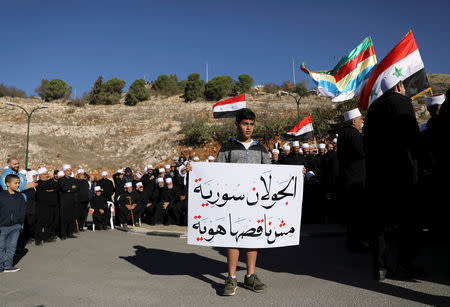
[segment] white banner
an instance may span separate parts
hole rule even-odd
[[[192,163],[192,170],[189,175],[188,214],[188,244],[209,246],[241,248],[263,248],[299,245],[303,191],[303,183],[302,166],[259,164],[207,163]]]

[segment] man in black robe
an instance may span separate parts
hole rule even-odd
[[[135,215],[136,222],[140,219],[141,219],[142,215],[146,210],[146,208],[150,207],[152,204],[150,200],[150,195],[145,190],[142,182],[138,182],[135,184],[136,190],[135,189],[136,198],[136,202],[137,206],[134,212],[136,212]]]
[[[133,189],[132,182],[127,182],[124,186],[124,190],[120,196],[118,197],[117,202],[118,206],[115,207],[119,209],[118,215],[119,213],[119,222],[123,227],[127,227],[128,222],[134,222],[135,226],[138,222],[138,218],[140,215],[140,207],[138,207],[138,200],[136,192]]]
[[[126,182],[125,183],[124,177],[124,173],[122,169],[119,169],[114,175],[113,173],[113,178],[115,190],[114,196],[115,200],[116,201],[119,196],[123,193],[124,186]]]
[[[76,216],[76,220],[78,224],[79,232],[84,230],[85,221],[86,221],[89,209],[88,207],[90,198],[90,186],[85,171],[82,169],[77,169],[77,177],[79,189],[77,197],[78,203],[77,201]]]
[[[36,245],[40,245],[42,241],[47,242],[54,242],[56,238],[57,222],[57,218],[59,213],[58,209],[58,182],[50,177],[47,169],[43,167],[38,170],[39,180],[37,181],[38,185],[36,188],[36,217],[37,217],[35,230],[36,242],[35,240]]]
[[[160,206],[163,210],[163,224],[166,225],[177,224],[178,216],[177,196],[177,192],[174,187],[173,182],[171,178],[165,178],[166,188],[161,192],[160,199]]]
[[[58,184],[60,193],[60,232],[61,240],[65,240],[67,238],[77,238],[73,235],[73,231],[75,227],[76,207],[79,188],[79,181],[71,176],[72,174],[72,170],[70,165],[67,164],[63,166],[64,177],[63,177],[58,180]]]
[[[372,103],[369,107],[364,126],[364,145],[366,154],[367,170],[367,187],[369,191],[369,198],[372,204],[372,210],[374,249],[374,259],[375,277],[379,280],[383,280],[388,272],[401,276],[414,277],[419,273],[412,264],[416,254],[416,242],[419,229],[417,223],[417,186],[420,175],[419,167],[422,163],[423,149],[421,142],[418,124],[410,98],[405,96],[405,88],[402,82],[389,76],[381,81],[381,88],[384,94]],[[396,255],[392,261],[388,261],[387,255]]]
[[[344,205],[345,216],[347,227],[347,246],[350,251],[363,251],[365,248],[363,244],[364,240],[368,239],[367,232],[365,228],[366,223],[365,219],[368,215],[368,207],[364,199],[365,193],[365,183],[366,175],[365,156],[362,133],[363,121],[360,111],[356,108],[344,113],[345,126],[339,134],[338,143],[338,151],[337,151],[339,162],[340,180],[342,184],[341,197],[342,204]]]
[[[152,205],[146,206],[146,207],[149,224],[152,225],[161,224],[163,221],[163,211],[162,204],[160,200],[161,199],[162,191],[166,189],[164,179],[163,177],[158,177],[156,180],[157,184],[150,198],[151,204]]]
[[[101,174],[101,179],[97,181],[97,186],[100,186],[103,191],[103,195],[107,198],[108,201],[112,201],[112,197],[114,193],[114,187],[113,182],[109,179],[107,178],[108,174],[108,172],[104,171]]]
[[[94,210],[93,215],[93,222],[96,229],[101,230],[106,230],[109,223],[110,217],[110,211],[107,203],[108,199],[107,196],[101,188],[100,186],[94,186],[94,195],[91,201],[91,208]]]
[[[326,192],[327,207],[328,217],[328,222],[333,223],[342,223],[342,218],[341,207],[343,207],[339,205],[338,190],[339,192],[339,165],[337,153],[334,149],[332,143],[327,144],[327,151],[325,157],[325,167],[324,188]]]

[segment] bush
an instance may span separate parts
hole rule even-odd
[[[88,100],[90,104],[97,105],[110,105],[119,103],[122,93],[123,88],[126,82],[118,78],[114,78],[107,81],[107,82],[103,83],[103,77],[99,76],[97,80],[95,81],[93,86],[89,94]]]
[[[186,102],[190,102],[195,100],[203,96],[204,88],[204,81],[200,79],[200,74],[196,73],[191,73],[188,77],[186,85],[184,92],[184,98]]]
[[[34,91],[40,96],[43,100],[45,95],[45,90],[47,87],[49,83],[49,80],[45,79],[42,79],[40,84]]]
[[[232,119],[224,120],[222,119],[220,123],[215,124],[211,126],[211,130],[213,137],[214,141],[216,141],[222,144],[226,142],[232,138],[236,137],[236,128],[234,124],[235,120],[236,119]]]
[[[158,76],[157,80],[154,81],[152,87],[158,95],[159,94],[168,96],[172,96],[181,93],[180,88],[183,86],[179,86],[178,80],[176,75],[169,74],[171,75],[169,76],[168,76],[164,74],[159,76]]]
[[[13,97],[17,97],[26,98],[26,94],[24,91],[17,88],[13,86],[7,86],[3,84],[0,84],[0,97],[6,96]]]
[[[238,76],[238,82],[237,84],[240,90],[240,93],[250,93],[251,91],[252,86],[254,82],[253,78],[246,74],[242,74]]]
[[[45,88],[44,93],[44,97],[42,98],[46,101],[51,101],[59,99],[65,99],[70,97],[72,91],[72,87],[68,86],[66,82],[60,79],[52,79]]]
[[[143,79],[136,79],[131,85],[125,98],[125,104],[128,105],[133,106],[137,104],[137,103],[148,99],[149,97],[149,93],[145,86],[145,80]]]
[[[282,88],[278,85],[273,83],[266,83],[265,85],[264,83],[263,90],[264,92],[274,94],[280,91],[281,89]]]
[[[196,147],[201,146],[214,140],[211,133],[212,129],[208,123],[206,119],[194,119],[193,121],[186,122],[182,125],[181,130],[184,135],[183,143],[188,146],[192,146]]]
[[[304,96],[307,92],[307,88],[306,81],[302,81],[295,84],[292,89],[292,92],[298,94],[300,96]]]
[[[87,102],[85,99],[81,98],[76,98],[74,99],[73,99],[69,101],[68,101],[67,105],[71,106],[80,107],[84,107]]]
[[[234,87],[234,82],[232,78],[228,76],[219,76],[214,78],[206,84],[205,89],[205,95],[206,99],[211,100],[217,100],[215,101],[222,99],[223,97],[231,95]]]

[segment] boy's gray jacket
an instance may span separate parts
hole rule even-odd
[[[222,146],[215,161],[215,162],[226,163],[239,163],[262,164],[270,164],[270,160],[269,155],[267,151],[264,146],[257,141],[253,140],[248,150],[239,142],[233,138],[226,143]]]

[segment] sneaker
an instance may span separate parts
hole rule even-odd
[[[12,267],[11,268],[5,269],[4,268],[4,272],[16,272],[21,270],[20,268]]]
[[[228,277],[225,281],[223,292],[223,295],[226,296],[231,296],[235,295],[237,287],[237,282],[236,278],[234,278]]]
[[[255,292],[262,292],[267,288],[265,284],[262,283],[259,279],[256,274],[253,274],[249,277],[245,276],[244,281],[244,287],[251,290]]]

